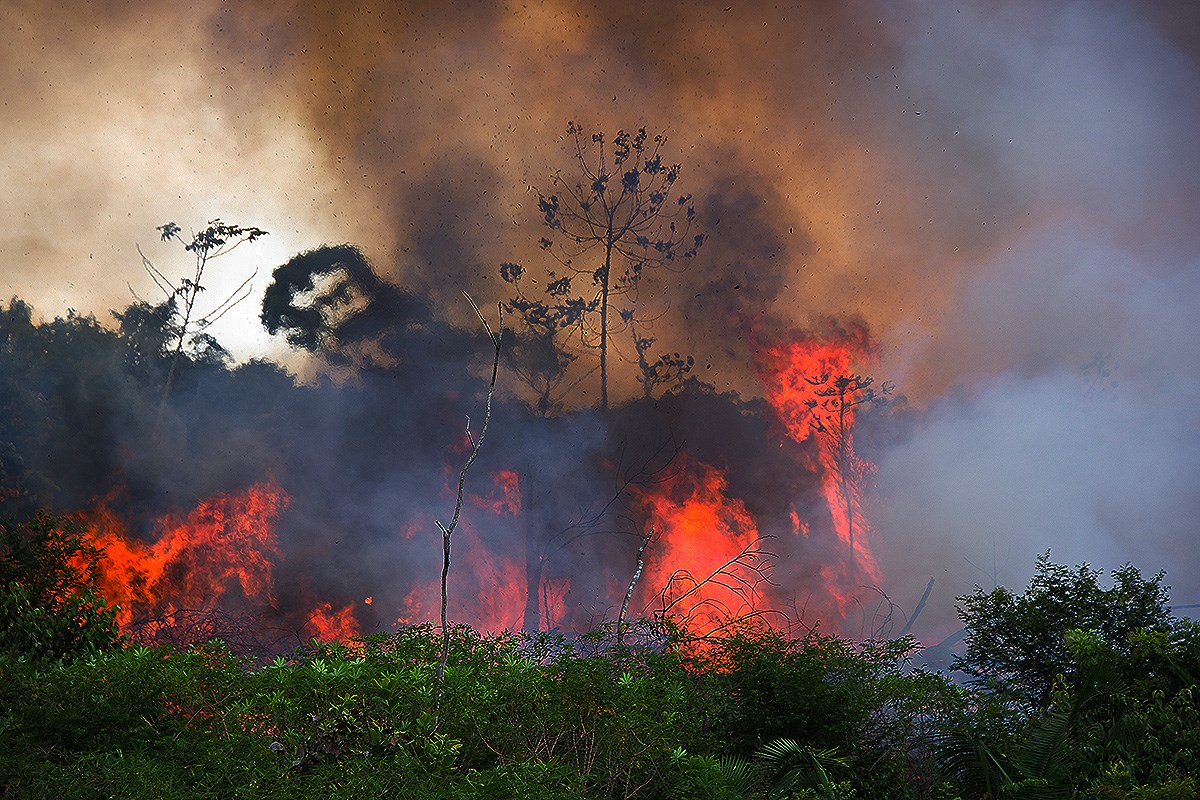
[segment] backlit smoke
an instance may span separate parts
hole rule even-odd
[[[319,361],[262,330],[257,302],[244,303],[212,332],[241,358],[271,355],[312,380],[307,402],[289,399],[304,446],[245,422],[236,447],[206,449],[195,414],[255,419],[213,387],[176,408],[186,468],[157,452],[126,421],[117,383],[97,406],[112,424],[88,434],[100,454],[60,475],[58,502],[76,511],[123,479],[138,502],[186,516],[164,493],[199,501],[271,479],[263,468],[289,460],[278,546],[323,571],[312,587],[281,587],[277,603],[326,609],[331,621],[352,598],[362,626],[391,624],[394,609],[423,607],[412,588],[436,575],[437,552],[402,537],[411,524],[431,531],[452,442],[473,404],[480,343],[462,289],[486,308],[507,296],[497,265],[511,260],[544,277],[537,196],[571,160],[562,137],[568,119],[610,132],[642,126],[665,133],[710,239],[688,271],[648,278],[639,299],[662,350],[694,355],[696,376],[715,390],[664,398],[651,416],[685,445],[691,476],[722,476],[762,532],[799,547],[802,523],[835,531],[816,470],[779,475],[787,464],[820,463],[816,440],[797,441],[762,399],[774,391],[762,377],[763,349],[860,320],[878,348],[852,368],[896,384],[899,399],[856,420],[855,453],[878,467],[860,505],[881,588],[910,609],[930,576],[938,581],[925,618],[932,636],[953,626],[952,597],[978,583],[1023,581],[1045,548],[1060,560],[1166,569],[1178,602],[1200,602],[1200,577],[1185,568],[1200,515],[1200,335],[1193,311],[1200,293],[1200,16],[1193,3],[927,2],[591,4],[587,3],[382,4],[372,9],[336,3],[78,4],[6,3],[0,10],[7,42],[0,50],[0,217],[0,295],[22,297],[48,318],[73,308],[112,323],[107,310],[158,297],[134,246],[169,271],[183,254],[156,240],[154,227],[170,220],[197,227],[214,217],[270,230],[271,236],[230,256],[209,292],[220,297],[256,268],[256,302],[282,263],[325,244],[354,243],[380,274],[381,307],[409,309],[340,352],[342,370],[361,367],[384,350],[413,359],[413,372],[363,376],[358,387],[322,392]],[[595,597],[620,597],[638,536],[570,551],[564,529],[604,493],[564,499],[557,487],[614,474],[605,442],[656,428],[629,415],[623,430],[580,411],[596,403],[595,385],[582,382],[564,419],[536,427],[513,379],[474,507],[490,529],[465,528],[508,558],[472,568],[498,587],[541,574],[520,617],[584,625]],[[814,565],[846,565],[836,541],[811,532],[803,558],[774,575],[793,600],[819,581]],[[638,397],[635,369],[626,362],[613,378],[615,396]],[[258,390],[264,406],[287,382],[264,371]],[[330,512],[330,496],[352,486],[355,501]],[[720,436],[713,423],[754,428],[752,436]],[[733,390],[749,418],[714,399]],[[569,576],[565,553],[587,564]]]

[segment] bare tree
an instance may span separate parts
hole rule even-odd
[[[618,644],[623,644],[624,634],[625,619],[631,599],[644,568],[644,553],[656,533],[653,525],[643,539],[637,551],[635,568],[621,606],[616,625],[617,639]]]
[[[492,404],[502,347],[503,327],[503,305],[499,306],[497,328],[493,330],[474,301],[464,292],[482,323],[494,347],[494,358],[486,395],[485,417],[478,438],[472,435],[469,416],[466,421],[465,431],[470,445],[469,455],[460,472],[455,507],[450,523],[446,525],[434,520],[442,534],[443,560],[440,585],[442,650],[437,671],[437,682],[440,688],[443,684],[449,652],[449,630],[447,616],[448,594],[447,588],[448,574],[451,563],[451,547],[452,535],[459,521],[464,500],[465,484],[467,473],[478,455],[487,432],[492,410]]]
[[[613,297],[624,295],[634,302],[641,278],[649,268],[681,269],[693,258],[706,237],[691,232],[696,213],[690,194],[676,194],[674,188],[681,171],[680,165],[665,163],[661,151],[667,140],[664,135],[650,135],[644,127],[632,133],[621,130],[610,142],[601,131],[588,134],[573,121],[566,131],[573,145],[574,166],[569,176],[559,172],[552,176],[553,193],[538,196],[544,224],[557,234],[558,241],[542,237],[539,245],[556,259],[565,271],[561,274],[551,273],[548,288],[552,306],[563,310],[556,323],[575,327],[583,343],[599,349],[601,409],[608,410],[610,331],[616,321],[610,312]],[[572,281],[581,275],[591,279],[591,288],[576,294]]]

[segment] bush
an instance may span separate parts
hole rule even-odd
[[[96,582],[97,565],[101,555],[73,522],[44,512],[26,522],[0,521],[0,653],[47,659],[70,659],[116,646],[122,641],[113,610],[102,597]]]

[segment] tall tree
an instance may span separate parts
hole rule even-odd
[[[539,245],[559,262],[565,272],[550,275],[552,305],[571,310],[557,321],[562,325],[577,325],[585,343],[599,350],[601,409],[609,408],[609,371],[610,333],[623,322],[612,314],[613,299],[622,295],[634,300],[643,274],[653,268],[682,269],[694,256],[706,237],[692,232],[696,211],[690,194],[676,193],[675,186],[681,172],[681,165],[665,163],[661,150],[668,140],[663,134],[652,135],[643,127],[632,133],[621,130],[609,141],[602,132],[589,133],[572,121],[566,130],[573,147],[571,172],[552,175],[552,193],[538,195],[543,222],[556,236],[542,238]],[[572,283],[581,275],[590,280],[590,288],[577,292]],[[504,279],[512,281],[510,269]]]
[[[216,218],[189,239],[184,238],[181,227],[172,221],[157,227],[162,241],[176,240],[195,258],[192,274],[173,282],[142,253],[143,266],[166,297],[167,321],[173,342],[167,376],[163,387],[159,411],[160,418],[170,393],[184,347],[198,347],[202,350],[211,350],[216,342],[206,332],[207,328],[248,297],[250,283],[254,276],[250,275],[231,293],[207,311],[202,312],[197,304],[201,292],[205,291],[203,280],[210,261],[229,253],[242,244],[266,236],[267,232],[258,228],[227,224]]]

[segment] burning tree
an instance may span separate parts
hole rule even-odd
[[[874,378],[855,374],[833,375],[824,373],[805,378],[815,388],[814,397],[807,401],[810,411],[810,425],[817,434],[825,437],[831,446],[832,458],[826,466],[832,466],[838,482],[840,497],[845,515],[845,527],[850,555],[849,562],[852,576],[855,569],[855,508],[862,500],[858,496],[868,465],[854,453],[852,429],[855,408],[860,405],[881,403],[894,392],[894,384],[883,382],[878,390],[874,388]]]
[[[866,530],[861,511],[863,485],[874,466],[855,453],[853,431],[856,416],[862,405],[883,403],[895,389],[889,382],[876,386],[873,378],[854,372],[854,365],[869,359],[875,350],[864,324],[833,325],[820,336],[801,332],[789,340],[760,345],[758,373],[767,397],[792,441],[813,443],[825,502],[829,510],[834,532],[847,548],[845,579],[854,587],[860,568],[874,584],[880,580],[877,564],[862,533]],[[793,523],[799,530],[800,520],[794,517]]]
[[[582,343],[599,351],[601,408],[607,412],[610,338],[615,326],[611,307],[613,298],[623,296],[636,300],[637,289],[646,270],[658,268],[679,269],[693,258],[706,237],[691,232],[696,214],[691,194],[676,194],[674,188],[682,167],[664,162],[661,150],[668,140],[663,134],[650,135],[644,126],[632,134],[621,129],[610,142],[601,131],[587,135],[582,127],[571,121],[566,132],[574,144],[574,170],[570,178],[559,171],[552,176],[553,193],[538,196],[544,224],[553,231],[558,241],[544,236],[539,245],[559,262],[564,273],[550,272],[546,293],[549,302],[518,296],[511,306],[535,327],[550,331],[573,329]],[[524,270],[510,263],[501,267],[501,277],[518,287]],[[572,281],[579,276],[591,277],[591,289],[577,293]],[[621,315],[627,324],[632,316]]]

